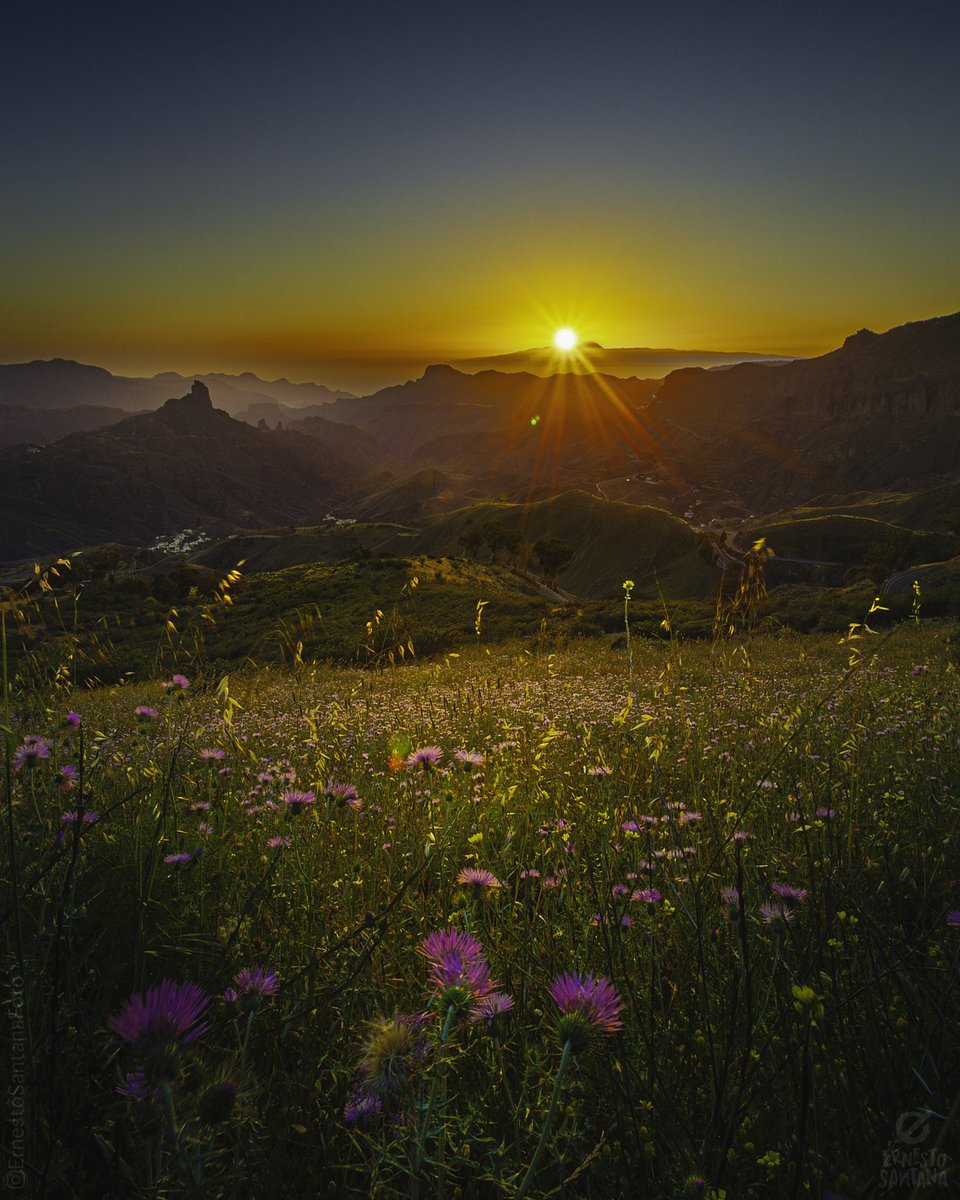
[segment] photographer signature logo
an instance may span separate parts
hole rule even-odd
[[[951,1164],[950,1156],[935,1147],[925,1147],[931,1133],[931,1118],[937,1115],[928,1110],[908,1110],[898,1116],[895,1127],[895,1140],[893,1146],[885,1151],[879,1181],[880,1188],[890,1190],[897,1188],[947,1188]]]
[[[922,1110],[915,1110],[901,1113],[896,1122],[896,1142],[901,1145],[916,1145],[926,1140],[930,1131],[930,1113]]]

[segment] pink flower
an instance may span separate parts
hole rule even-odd
[[[472,887],[477,894],[489,890],[495,890],[502,887],[502,882],[489,870],[478,868],[468,867],[461,870],[457,877],[456,883]]]
[[[436,746],[425,746],[414,750],[405,760],[406,766],[421,766],[423,770],[428,772],[436,767],[443,756],[443,750]]]
[[[561,1013],[559,1032],[561,1042],[571,1041],[574,1052],[583,1051],[593,1034],[609,1035],[622,1030],[621,1011],[624,1006],[613,985],[607,978],[563,972],[550,985],[550,994]]]

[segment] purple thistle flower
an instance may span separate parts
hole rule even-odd
[[[490,871],[482,868],[466,867],[459,872],[456,882],[462,885],[471,887],[474,891],[475,896],[479,896],[480,894],[489,890],[497,890],[503,886],[500,880]]]
[[[283,836],[276,835],[269,838],[266,843],[267,847],[272,849],[279,848],[288,848],[292,843],[292,838]]]
[[[220,748],[204,748],[199,751],[198,757],[201,761],[217,761],[222,760],[225,756],[225,751]]]
[[[450,1007],[473,1010],[499,989],[498,983],[490,977],[490,968],[480,943],[469,934],[451,929],[433,932],[421,941],[419,949],[429,962],[428,982],[438,1008],[442,1011]]]
[[[237,975],[235,980],[236,986],[240,995],[272,996],[277,994],[279,987],[277,974],[273,970],[263,967],[243,968]]]
[[[822,819],[827,819],[832,818],[835,814],[835,810],[827,807],[819,807],[816,811],[816,816]]]
[[[418,951],[432,962],[439,962],[446,954],[455,953],[464,958],[483,957],[485,952],[479,941],[470,934],[451,928],[435,931],[425,936],[419,944]]]
[[[186,865],[190,862],[192,857],[190,853],[186,851],[169,854],[164,857],[164,863],[168,865],[178,867]]]
[[[514,1006],[514,999],[505,992],[494,992],[482,999],[471,1011],[471,1020],[476,1022],[485,1021],[491,1026],[495,1020],[510,1011]]]
[[[159,716],[158,710],[148,706],[141,705],[134,708],[134,713],[140,722],[146,722]]]
[[[482,753],[475,751],[470,751],[458,750],[454,752],[454,757],[468,772],[473,770],[473,768],[483,766],[485,762],[485,758]]]
[[[97,823],[100,819],[99,813],[93,810],[84,810],[82,813],[82,824],[92,824]],[[80,817],[77,809],[64,811],[61,815],[61,823],[76,823]]]
[[[286,806],[287,812],[293,815],[297,815],[306,807],[315,804],[315,794],[311,791],[302,792],[302,791],[291,790],[283,793],[283,801]]]
[[[371,1120],[379,1115],[383,1109],[383,1102],[381,1098],[367,1088],[362,1087],[355,1090],[348,1099],[343,1110],[343,1120],[348,1123],[362,1123],[366,1126]]]
[[[631,901],[650,904],[658,903],[663,898],[661,892],[656,888],[634,890],[631,896]]]
[[[343,807],[348,807],[355,811],[361,810],[362,805],[356,787],[349,783],[339,783],[331,778],[327,782],[323,793],[328,802]]]
[[[160,1043],[166,1045],[186,1045],[198,1038],[209,1028],[208,1023],[202,1019],[210,1000],[198,985],[189,982],[180,984],[166,979],[142,995],[133,995],[126,1000],[120,1014],[107,1022],[108,1028],[122,1040],[138,1049],[143,1049]]]
[[[425,746],[414,750],[405,760],[406,766],[421,766],[423,770],[428,772],[435,768],[443,756],[443,750],[436,746]]]
[[[57,785],[61,791],[67,792],[71,790],[77,785],[78,779],[78,769],[69,763],[60,767],[58,773],[58,781]]]
[[[960,910],[952,910],[947,913],[946,921],[947,925],[954,928],[960,928]]]
[[[78,729],[81,723],[81,719],[79,714],[75,712],[70,712],[65,717],[62,723],[64,728]]]
[[[190,682],[188,678],[181,674],[174,674],[169,682],[165,682],[163,686],[167,689],[185,690],[190,687]]]
[[[37,735],[26,735],[21,744],[14,752],[12,762],[14,770],[19,770],[25,767],[32,769],[42,760],[49,758],[51,749],[50,743],[45,739]]]
[[[805,901],[808,897],[809,893],[804,889],[786,884],[772,883],[771,890],[779,896],[799,902]]]
[[[551,983],[549,991],[561,1014],[559,1032],[562,1043],[571,1042],[575,1053],[584,1050],[593,1034],[598,1033],[609,1035],[623,1029],[619,1015],[623,1005],[612,983],[604,977],[563,973]]]
[[[739,912],[741,897],[739,890],[735,887],[731,886],[726,886],[721,889],[721,900],[724,910],[724,915],[729,919],[734,918]]]
[[[440,960],[430,962],[428,984],[434,996],[438,1009],[442,1012],[450,1008],[475,1010],[498,989],[498,985],[490,976],[490,968],[485,958],[481,956],[464,957],[454,951],[444,955]]]
[[[781,902],[773,902],[760,905],[759,913],[764,924],[773,924],[780,920],[789,923],[795,919],[796,911],[788,904]]]

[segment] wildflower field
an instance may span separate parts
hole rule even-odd
[[[791,636],[722,644],[633,641],[631,654],[588,641],[548,655],[509,645],[376,672],[314,664],[222,676],[184,663],[162,683],[84,690],[6,691],[2,917],[6,1189],[53,1197],[715,1197],[956,1195],[960,1154],[960,680],[947,652],[947,630],[912,624],[879,636]]]

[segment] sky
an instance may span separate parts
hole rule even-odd
[[[417,375],[425,364],[545,346],[560,324],[599,344],[809,354],[825,352],[861,326],[879,329],[960,309],[960,5],[950,2],[662,2],[364,3],[49,3],[33,0],[7,9],[0,44],[0,362],[66,356],[128,374],[246,369],[362,391]]]

